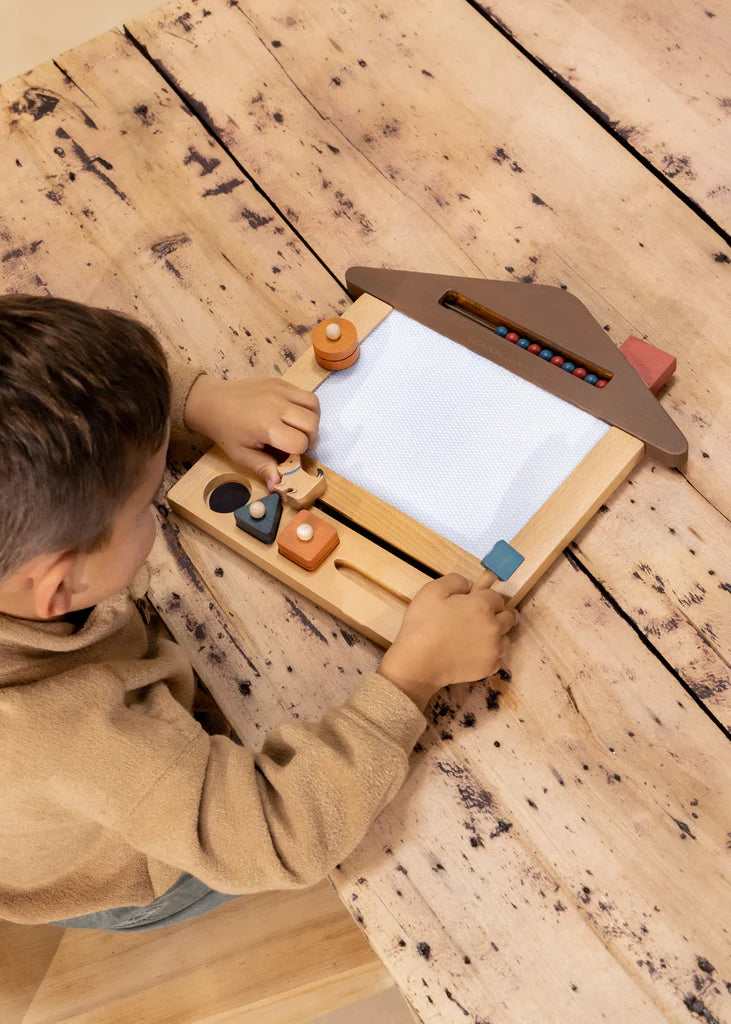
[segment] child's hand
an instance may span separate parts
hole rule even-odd
[[[320,414],[319,401],[315,395],[279,379],[263,379],[226,381],[208,376],[200,376],[190,390],[185,409],[185,424],[192,431],[203,433],[214,441],[239,465],[250,469],[263,479],[271,489],[280,482],[276,458],[262,450],[267,445],[287,453],[301,454],[313,446],[317,436]]]
[[[378,671],[406,693],[422,711],[437,690],[449,684],[479,680],[495,673],[506,656],[510,642],[506,635],[519,619],[518,612],[506,608],[503,597],[491,589],[471,590],[471,585],[463,576],[451,574],[425,585],[410,604],[396,639],[381,661]]]

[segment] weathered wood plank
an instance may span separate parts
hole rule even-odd
[[[441,2],[392,8],[328,8],[329,34],[308,32],[320,10],[280,0],[263,8],[218,0],[205,6],[176,2],[128,26],[164,72],[195,98],[196,108],[322,258],[340,274],[351,262],[398,265],[406,268],[567,283],[621,342],[628,333],[644,334],[678,354],[679,370],[661,400],[690,438],[691,454],[686,476],[657,470],[652,504],[669,509],[703,536],[714,536],[706,557],[719,585],[707,587],[701,603],[686,609],[679,598],[698,590],[698,564],[683,559],[667,564],[668,532],[639,528],[624,487],[611,502],[619,517],[608,538],[599,519],[582,535],[583,551],[594,552],[592,564],[623,608],[635,610],[633,572],[638,564],[665,566],[669,607],[652,628],[652,642],[724,722],[731,721],[729,589],[722,552],[731,545],[731,530],[704,498],[731,515],[731,467],[726,456],[731,439],[727,362],[720,343],[725,319],[731,316],[731,267],[712,261],[717,237],[468,6],[449,7],[449,31],[442,31],[446,10]],[[601,218],[595,213],[596,181],[602,181]],[[693,626],[679,631],[671,624],[690,615]],[[492,89],[493,78],[511,82],[509,91]],[[489,67],[489,75],[475,78],[474,67]]]
[[[545,67],[586,107],[721,226],[731,234],[731,177],[728,155],[731,150],[731,7],[726,3],[709,3],[696,0],[687,3],[647,0],[630,4],[596,3],[579,0],[557,0],[548,5],[522,3],[518,0],[490,0],[489,5],[476,0],[480,8]],[[719,255],[731,256],[727,245],[719,238]]]
[[[350,919],[327,881],[305,891],[258,894],[220,908],[213,914],[179,924],[173,929],[130,934],[54,928],[57,949],[42,978],[37,980],[34,995],[25,1015],[3,1016],[4,1024],[130,1024],[142,1021],[160,1024],[302,1024],[393,985],[386,971]],[[45,932],[42,928],[25,928],[25,933]],[[14,961],[12,946],[7,952]]]

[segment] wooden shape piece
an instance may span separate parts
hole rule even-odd
[[[237,526],[245,532],[265,544],[272,544],[275,540],[282,513],[282,502],[279,494],[273,493],[236,510],[234,516]],[[264,517],[251,515],[251,505],[263,505],[265,510]]]
[[[651,344],[634,336],[629,336],[625,342],[620,346],[620,351],[638,374],[653,394],[656,394],[675,372],[677,363],[675,357]]]
[[[318,470],[316,475],[310,474],[301,466],[301,455],[292,454],[278,468],[281,478],[280,483],[273,489],[289,504],[296,509],[309,508],[315,500],[323,494],[326,488],[326,480],[322,470]]]
[[[312,331],[312,344],[317,362],[325,368],[333,368],[326,364],[339,363],[352,357],[359,349],[359,343],[356,328],[352,321],[341,317],[325,319],[318,323]],[[337,326],[339,331],[338,338],[329,338],[327,330]]]
[[[282,531],[277,541],[280,554],[310,572],[318,568],[339,543],[338,533],[332,525],[308,510],[301,510]],[[297,533],[298,527],[307,524],[313,531],[311,539],[301,540]]]
[[[358,346],[350,356],[345,359],[336,361],[334,360],[329,360],[316,356],[317,361],[320,366],[325,369],[331,371],[343,370],[351,366],[358,360],[360,353],[360,346]]]

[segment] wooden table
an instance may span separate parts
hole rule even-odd
[[[303,351],[314,322],[345,307],[344,270],[352,263],[565,285],[584,301],[618,344],[633,332],[678,355],[679,371],[660,399],[689,438],[690,460],[681,473],[644,461],[526,600],[509,671],[486,685],[456,687],[437,696],[407,784],[332,882],[420,1017],[427,1022],[730,1021],[731,1009],[729,853],[731,569],[729,563],[731,405],[727,338],[731,319],[731,81],[729,4],[495,1],[490,9],[458,0],[327,4],[321,0],[191,0],[170,5],[64,55],[3,86],[1,264],[4,289],[55,293],[128,310],[153,325],[172,353],[229,376],[279,374]],[[286,716],[316,716],[344,698],[380,656],[373,646],[183,522],[173,521],[162,501],[152,597],[245,742],[253,745]]]

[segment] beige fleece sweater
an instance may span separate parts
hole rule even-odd
[[[369,675],[343,705],[315,723],[287,722],[271,733],[258,754],[222,736],[209,736],[190,714],[195,688],[191,667],[178,645],[149,633],[128,590],[96,606],[80,629],[68,621],[40,622],[0,617],[0,917],[22,923],[45,922],[114,907],[146,904],[167,890],[184,870],[224,893],[245,893],[310,885],[324,876],[356,846],[377,814],[399,789],[408,770],[408,755],[426,723],[420,711],[399,689],[378,675]],[[173,432],[179,436],[184,397],[194,374],[177,374]]]

